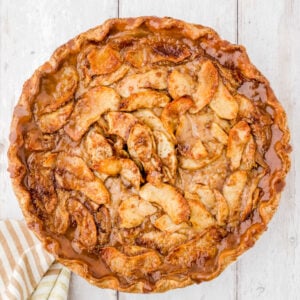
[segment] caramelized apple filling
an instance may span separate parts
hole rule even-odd
[[[154,290],[157,282],[171,277],[189,281],[189,273],[193,274],[193,282],[208,278],[222,269],[221,257],[225,252],[249,247],[240,244],[247,229],[258,224],[265,228],[264,217],[260,216],[259,207],[273,196],[272,176],[283,167],[282,158],[276,151],[279,136],[285,128],[277,126],[276,103],[266,82],[259,83],[251,72],[252,65],[245,69],[238,60],[240,48],[233,49],[217,44],[215,33],[205,28],[166,19],[145,19],[144,24],[115,22],[105,40],[91,32],[82,36],[85,41],[68,56],[62,58],[56,69],[42,73],[26,114],[15,111],[18,122],[17,134],[24,142],[18,144],[18,157],[26,169],[21,186],[31,195],[27,209],[41,225],[35,229],[58,249],[55,255],[64,260],[77,260],[86,265],[86,269],[95,280],[109,275],[117,278],[120,284],[117,288],[125,290],[137,282],[149,282],[143,289]]]

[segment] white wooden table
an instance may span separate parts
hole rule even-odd
[[[133,295],[98,289],[90,285],[76,275],[72,276],[69,298],[73,300],[78,299],[120,299],[125,300],[166,299],[221,299],[225,300],[238,299],[273,299],[300,299],[300,126],[300,83],[300,0],[294,0],[163,0],[13,0],[0,0],[0,219],[7,218],[21,219],[22,215],[12,190],[7,170],[7,158],[8,138],[11,114],[20,94],[23,83],[39,65],[49,58],[54,49],[79,33],[99,24],[108,18],[146,15],[169,16],[214,27],[224,39],[245,45],[252,60],[269,79],[274,90],[287,112],[292,136],[293,151],[292,156],[292,168],[287,179],[287,185],[283,194],[279,210],[269,225],[269,229],[261,238],[256,245],[226,270],[216,279],[210,282],[158,295]]]

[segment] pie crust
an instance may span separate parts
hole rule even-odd
[[[267,225],[277,208],[279,199],[290,164],[289,155],[291,150],[285,112],[273,93],[268,81],[250,62],[244,47],[222,40],[215,31],[209,28],[169,18],[141,17],[125,19],[113,19],[76,37],[57,49],[48,62],[42,65],[24,85],[20,99],[14,111],[10,134],[9,165],[13,186],[28,225],[43,243],[45,248],[56,256],[57,260],[96,286],[128,292],[146,293],[159,292],[213,279],[229,264],[250,247],[266,229]]]

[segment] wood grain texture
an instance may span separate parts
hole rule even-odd
[[[219,0],[212,2],[211,0],[193,1],[188,1],[177,0],[173,1],[123,0],[119,0],[119,17],[137,16],[146,15],[153,15],[161,17],[168,16],[212,27],[219,33],[222,38],[236,43],[237,31],[237,11],[236,0],[223,1]],[[194,300],[199,299],[204,300],[210,300],[219,299],[221,295],[224,300],[234,299],[236,292],[236,266],[232,265],[222,274],[216,280],[168,292],[160,295],[134,295],[123,293],[119,293],[119,300],[137,300],[158,299],[187,299]]]
[[[300,175],[295,171],[299,169],[300,138],[299,129],[300,105],[299,97],[300,91],[299,81],[300,51],[300,29],[299,24],[300,8],[299,1],[288,0],[284,1],[239,0],[239,28],[238,42],[245,45],[252,61],[270,81],[275,93],[287,112],[292,138],[293,151],[292,156],[292,168],[287,179],[287,184],[280,201],[279,209],[270,223],[268,231],[262,236],[253,249],[249,251],[239,260],[238,267],[237,298],[245,300],[258,299],[300,299],[300,209],[299,195],[300,191]]]
[[[171,299],[201,299],[214,300],[283,299],[300,300],[300,201],[300,173],[295,171],[300,169],[300,133],[298,124],[300,117],[300,86],[298,82],[300,61],[300,1],[286,0],[277,1],[271,0],[200,0],[101,0],[70,0],[62,1],[58,0],[20,1],[0,0],[0,189],[0,219],[7,218],[21,219],[22,215],[12,190],[8,173],[6,155],[11,114],[20,94],[23,83],[39,65],[49,58],[54,49],[79,33],[97,25],[112,17],[131,17],[143,15],[169,16],[213,27],[225,39],[245,45],[252,61],[270,81],[275,93],[287,111],[292,137],[293,152],[292,157],[292,166],[278,211],[269,225],[269,230],[261,238],[254,247],[241,257],[238,262],[230,266],[215,280],[183,289],[172,291],[159,295],[135,295],[102,290],[92,286],[77,276],[72,276],[69,299],[118,299],[122,300]]]
[[[0,185],[1,189],[0,198],[0,218],[14,218],[21,219],[22,215],[11,187],[9,176],[7,172],[7,154],[9,127],[13,108],[18,100],[24,81],[29,78],[36,68],[47,60],[56,48],[78,34],[104,22],[108,18],[117,17],[118,11],[118,0],[102,0],[101,2],[93,0],[77,1],[44,0],[34,1],[27,0],[19,1],[0,0],[0,130]],[[117,298],[117,293],[109,290],[102,290],[89,284],[83,279],[73,274],[71,280],[69,298],[73,300],[90,299],[98,298],[112,300]]]
[[[170,0],[166,1],[152,0],[119,0],[119,17],[153,16],[163,17],[167,16],[184,20],[190,22],[207,26],[214,28],[220,35],[224,39],[236,42],[237,30],[237,5],[236,0],[213,0],[215,1],[207,0],[203,0],[199,1],[195,0]]]

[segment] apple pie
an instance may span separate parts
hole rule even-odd
[[[229,264],[250,247],[266,229],[268,223],[276,210],[286,175],[290,167],[289,154],[291,150],[285,112],[275,96],[267,80],[250,62],[244,47],[222,40],[213,29],[169,18],[140,17],[127,19],[112,19],[97,27],[79,35],[56,50],[48,62],[42,65],[24,85],[22,94],[14,112],[10,134],[9,168],[14,188],[27,223],[57,260],[96,286],[122,291],[143,293],[160,292],[213,279]]]

